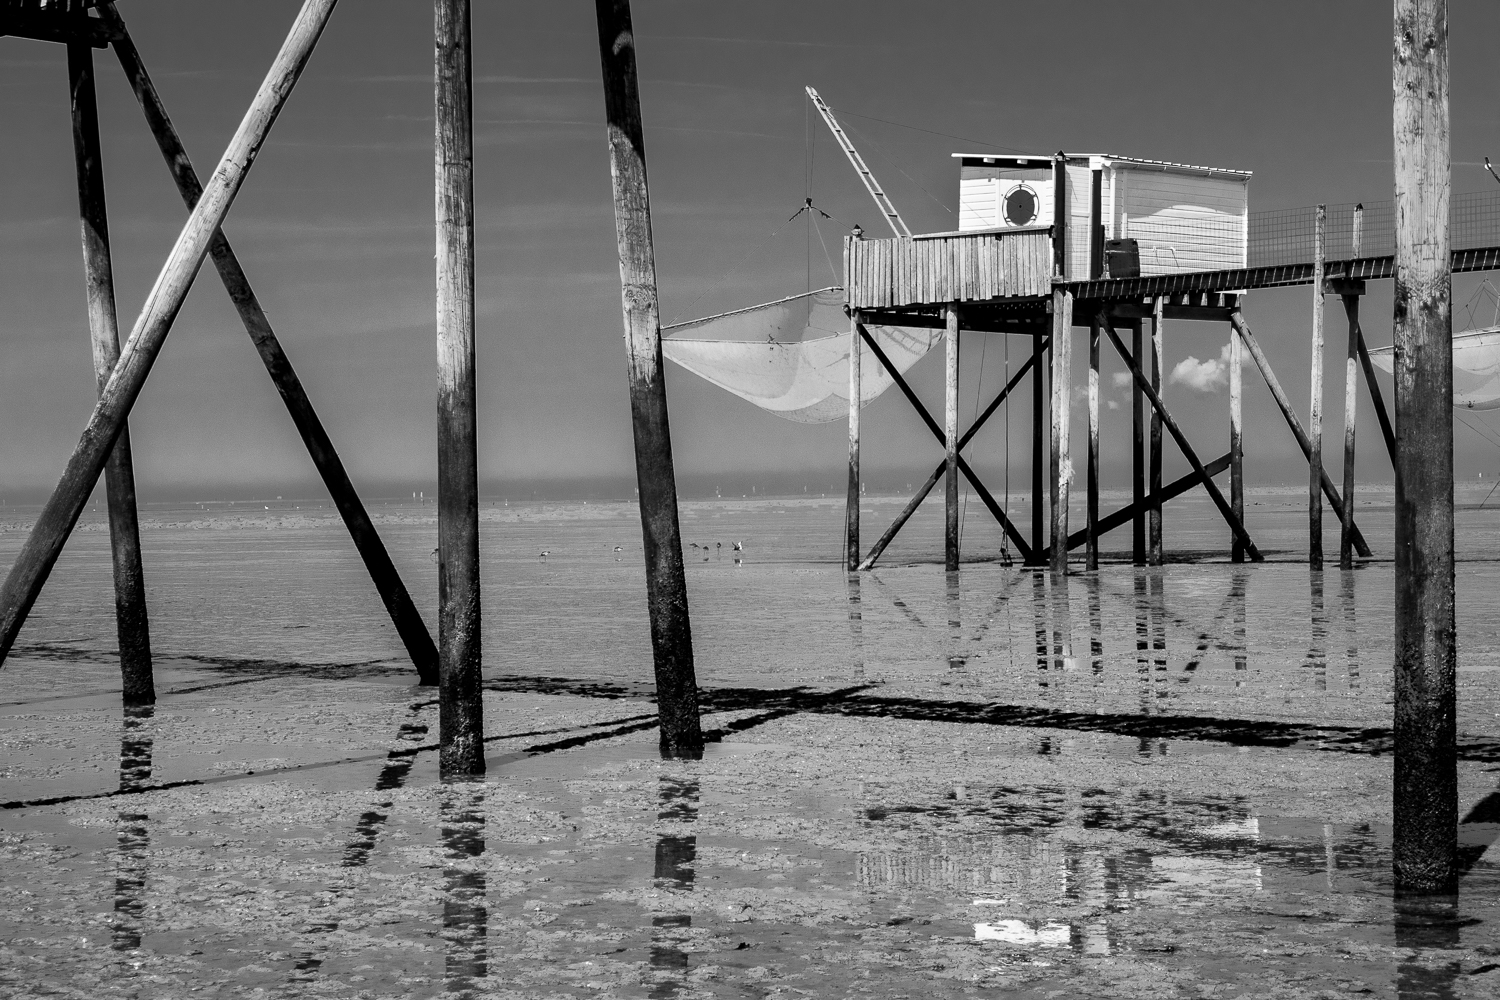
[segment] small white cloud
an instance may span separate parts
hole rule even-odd
[[[1133,381],[1133,376],[1127,372],[1117,372],[1112,375],[1113,384],[1115,388],[1120,389],[1129,387]]]
[[[1171,382],[1185,385],[1198,392],[1213,392],[1227,384],[1228,373],[1229,347],[1225,344],[1219,358],[1202,361],[1193,356],[1189,356],[1174,367],[1170,376]]]
[[[1118,401],[1111,399],[1107,401],[1108,409],[1112,411],[1118,410],[1120,409],[1120,405]]]

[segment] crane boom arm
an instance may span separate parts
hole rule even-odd
[[[867,190],[897,237],[909,237],[913,235],[889,198],[882,189],[837,121],[831,110],[821,98],[815,89],[809,86],[805,91],[830,129],[839,145],[860,177]]]

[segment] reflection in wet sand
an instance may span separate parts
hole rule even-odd
[[[1399,1000],[1427,1000],[1451,1000],[1456,996],[1455,983],[1462,970],[1458,961],[1435,961],[1423,952],[1454,950],[1461,946],[1461,928],[1472,921],[1464,920],[1459,910],[1458,895],[1398,895],[1395,899],[1394,926],[1397,949],[1411,949],[1411,953],[1398,965],[1396,987]]]
[[[117,810],[117,856],[111,948],[118,951],[128,951],[140,948],[149,844],[148,815],[128,805]],[[149,727],[154,718],[154,705],[124,707],[119,766],[119,789],[123,792],[136,791],[149,783],[152,771],[153,738]]]
[[[848,605],[848,618],[851,635],[851,641],[853,657],[853,674],[855,678],[863,678],[865,674],[862,616],[859,573],[847,573],[846,578],[846,593]]]
[[[1101,680],[1104,668],[1103,622],[1101,592],[1101,583],[1097,574],[1090,574],[1086,579],[1087,600],[1090,635],[1091,671],[1096,680],[1096,684]]]
[[[685,985],[689,957],[682,947],[685,929],[691,927],[691,916],[684,914],[662,914],[653,917],[649,964],[653,971],[654,985],[649,994],[653,1000],[675,997]],[[696,834],[664,833],[658,839],[655,851],[654,886],[669,893],[691,892],[695,878]],[[658,820],[689,825],[698,818],[699,784],[694,780],[681,780],[663,775],[660,780]]]
[[[460,996],[471,996],[488,973],[486,879],[481,860],[485,851],[484,782],[451,782],[446,787],[440,807],[441,838],[449,863],[444,872],[445,886],[442,936],[446,944],[445,985],[447,990]]]
[[[1244,568],[1238,568],[1232,572],[1229,598],[1232,611],[1232,632],[1233,638],[1231,648],[1234,655],[1234,686],[1238,688],[1243,686],[1245,674],[1248,668],[1246,623],[1247,619],[1248,589],[1250,575]]]
[[[967,664],[967,655],[964,651],[962,630],[960,581],[958,572],[947,572],[946,577],[946,604],[948,613],[949,641],[950,646],[947,659],[950,670],[960,670]]]
[[[1348,570],[1341,573],[1340,596],[1344,628],[1347,640],[1346,649],[1348,684],[1351,691],[1360,689],[1360,672],[1358,642],[1358,626],[1355,599],[1355,571]]]
[[[1308,650],[1303,666],[1312,671],[1314,689],[1320,692],[1327,691],[1327,658],[1326,654],[1327,628],[1323,587],[1323,571],[1313,570],[1310,574],[1310,637]]]

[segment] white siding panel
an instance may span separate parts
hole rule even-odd
[[[1248,185],[1244,179],[1197,176],[1158,170],[1135,169],[1121,163],[1125,190],[1121,208],[1128,217],[1128,235],[1139,242],[1143,275],[1245,267],[1244,215]]]
[[[993,228],[998,225],[998,188],[997,169],[965,166],[961,168],[960,191],[959,231]]]

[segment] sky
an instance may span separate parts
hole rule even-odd
[[[957,229],[957,151],[1102,152],[1251,170],[1250,211],[1391,197],[1390,5],[1376,2],[1261,2],[1253,6],[1191,2],[679,2],[640,0],[633,4],[663,320],[683,320],[835,283],[841,237],[856,222],[877,233],[879,215],[803,95],[810,84],[831,104],[914,232]],[[229,213],[225,229],[358,487],[375,496],[435,489],[431,5],[413,0],[344,0]],[[627,492],[634,472],[594,6],[582,0],[476,0],[473,10],[480,474],[488,493],[522,491],[527,481],[608,483]],[[0,497],[42,496],[55,482],[88,416],[94,392],[83,290],[64,51],[56,44],[0,37],[0,352]],[[321,490],[299,439],[211,268],[202,273],[131,416],[137,476],[143,498]],[[119,7],[202,176],[216,163],[288,30],[299,4],[120,0]],[[684,493],[843,489],[846,427],[786,423],[670,365],[667,377],[678,476]],[[112,53],[96,55],[120,327],[128,331],[186,215]],[[1500,155],[1499,82],[1488,68],[1500,4],[1451,0],[1453,191],[1491,186],[1481,157]],[[1227,326],[1169,322],[1167,401],[1207,458],[1228,448],[1227,393],[1215,373]],[[872,489],[899,488],[932,468],[942,450],[894,391],[865,410],[865,475]],[[1245,312],[1300,413],[1307,414],[1311,289],[1254,291]],[[1306,468],[1267,391],[1246,369],[1246,473],[1252,483],[1303,482]],[[961,414],[998,389],[1006,371],[1004,337],[965,336]],[[972,461],[990,477],[1029,469],[1025,395],[1017,397],[1009,446],[997,426],[975,439]],[[1467,412],[1455,432],[1460,477],[1500,474],[1500,419]],[[1331,469],[1342,437],[1343,311],[1329,299],[1325,403]],[[1127,486],[1128,412],[1104,412],[1105,486]],[[1367,397],[1361,395],[1361,478],[1391,478]],[[1390,282],[1373,283],[1361,313],[1371,346],[1390,343]],[[941,352],[912,370],[919,393],[941,411]],[[1455,329],[1471,324],[1463,306],[1481,278],[1455,280]],[[810,195],[832,220],[785,222]],[[1109,399],[1119,403],[1118,364],[1105,366]],[[1168,475],[1187,466],[1169,451]]]

